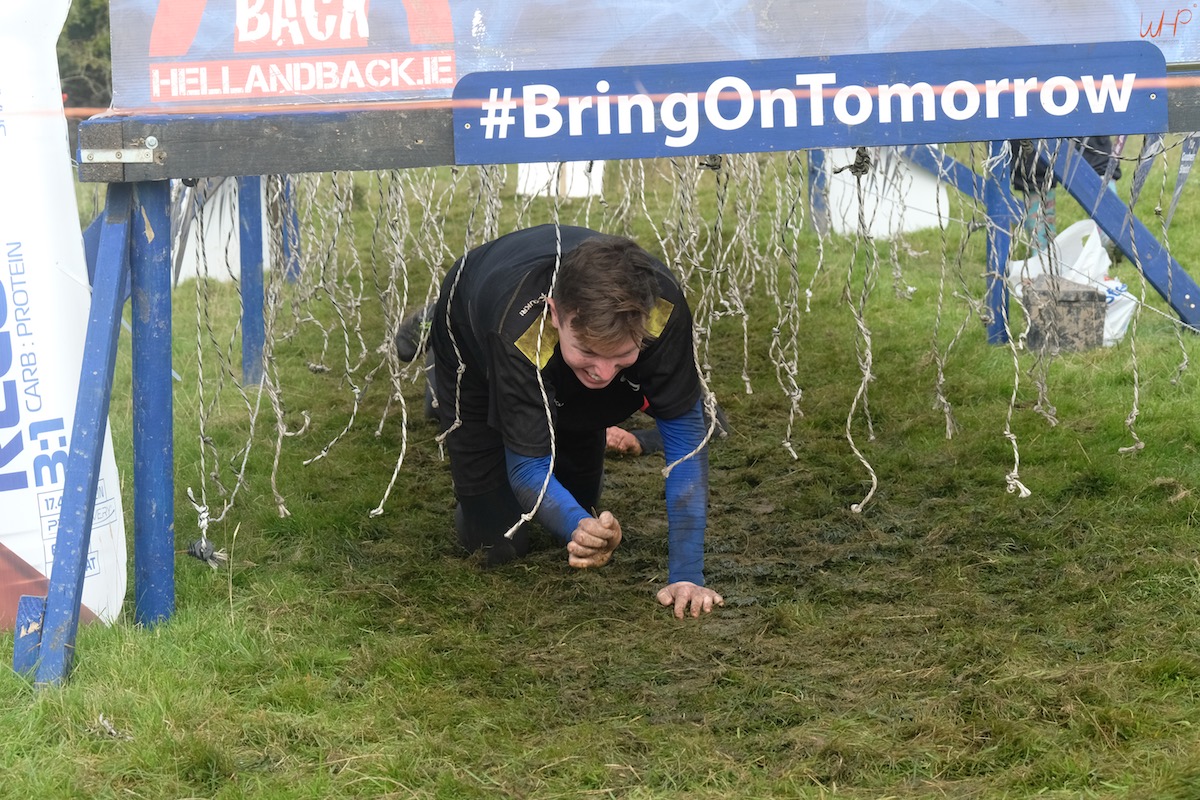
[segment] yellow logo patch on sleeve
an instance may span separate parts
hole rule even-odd
[[[673,311],[674,305],[665,299],[660,297],[657,301],[648,318],[646,329],[648,334],[655,338],[660,336],[668,321]]]
[[[538,317],[532,320],[530,325],[514,344],[525,357],[540,370],[544,368],[553,354],[555,346],[558,342],[558,333],[556,328],[552,326],[547,318],[543,324],[542,318]]]

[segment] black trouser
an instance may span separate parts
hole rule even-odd
[[[469,552],[485,549],[489,563],[500,563],[525,554],[529,551],[528,530],[522,525],[509,540],[503,536],[518,520],[523,512],[509,484],[504,445],[499,432],[487,423],[489,398],[487,385],[470,370],[463,374],[461,385],[456,387],[456,364],[444,363],[442,353],[454,353],[447,334],[443,313],[440,307],[433,326],[433,383],[438,402],[437,414],[443,431],[458,423],[445,440],[458,505],[455,517],[459,543]],[[593,512],[598,504],[602,485],[606,441],[604,426],[591,430],[556,430],[555,477],[583,508]]]
[[[508,541],[503,536],[519,519],[523,512],[508,482],[502,447],[499,453],[500,484],[477,492],[482,454],[474,447],[457,448],[455,443],[471,437],[471,430],[464,425],[452,432],[447,441],[457,501],[455,520],[459,544],[469,552],[484,550],[489,564],[498,564],[527,554],[529,550],[528,526],[522,525]],[[583,432],[559,432],[554,476],[584,509],[594,512],[598,504],[602,486],[605,446],[605,430]]]

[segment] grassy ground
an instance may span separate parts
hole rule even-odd
[[[707,581],[725,595],[726,605],[708,618],[677,622],[653,602],[665,576],[666,550],[658,460],[623,458],[610,462],[605,496],[627,535],[611,566],[576,573],[548,543],[520,563],[485,572],[452,545],[450,482],[427,422],[412,420],[404,466],[382,516],[370,517],[392,473],[403,433],[394,415],[376,431],[387,391],[366,392],[360,420],[326,457],[303,467],[350,419],[343,379],[304,368],[321,336],[307,327],[276,351],[291,414],[311,409],[312,427],[284,444],[280,482],[292,515],[280,518],[270,491],[271,446],[254,449],[239,506],[208,533],[232,554],[232,567],[216,571],[180,555],[175,617],[155,629],[89,626],[79,632],[77,666],[66,688],[35,692],[22,677],[0,671],[0,762],[5,796],[139,798],[472,798],[1089,797],[1188,798],[1200,796],[1200,543],[1196,535],[1197,375],[1178,367],[1198,349],[1194,335],[1177,336],[1170,319],[1148,308],[1137,321],[1135,345],[1061,355],[1046,366],[1027,353],[989,345],[977,318],[948,346],[967,308],[950,301],[935,328],[944,251],[956,257],[958,229],[945,249],[936,232],[911,237],[903,253],[903,283],[916,288],[910,300],[894,293],[888,265],[876,276],[865,319],[872,335],[871,436],[861,410],[850,423],[853,439],[878,477],[879,489],[861,514],[853,511],[872,483],[846,438],[847,417],[860,383],[853,308],[870,260],[850,243],[825,242],[810,311],[800,318],[802,411],[791,437],[798,459],[781,446],[789,410],[767,353],[776,304],[759,282],[748,298],[752,395],[743,389],[740,319],[717,319],[711,341],[714,384],[734,431],[712,449]],[[176,305],[178,548],[195,539],[195,516],[183,490],[197,484],[195,318],[185,286]],[[112,416],[129,504],[128,343],[125,339]],[[950,278],[980,292],[983,234],[975,234]],[[1004,428],[1016,382],[1012,427],[1029,498],[1005,491],[1015,454]],[[1186,198],[1172,228],[1173,253],[1200,252],[1187,238],[1196,213]],[[934,408],[938,352],[946,354],[944,390],[958,427],[948,441],[944,412]],[[807,283],[819,245],[806,235],[798,252]],[[1038,412],[1037,376],[1044,377],[1057,425]],[[227,460],[239,437],[212,423]],[[1119,453],[1134,442],[1125,422],[1134,408],[1141,451]],[[236,430],[236,401],[214,414]],[[367,313],[363,325],[382,340],[380,315]],[[409,382],[404,395],[418,408],[420,387]]]

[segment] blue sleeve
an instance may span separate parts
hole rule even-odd
[[[591,516],[560,483],[557,479],[551,476],[543,499],[534,518],[544,526],[564,545],[568,543],[572,534],[581,520]],[[505,455],[509,481],[520,506],[527,511],[532,508],[536,502],[546,476],[552,466],[550,456],[536,457],[523,456],[505,447]]]
[[[708,490],[708,446],[691,458],[677,465],[666,479],[666,497],[669,537],[669,582],[687,581],[704,586],[704,540],[707,518]],[[706,427],[701,403],[698,399],[694,407],[682,416],[669,419],[655,419],[662,436],[664,453],[668,465],[692,452],[704,438]]]

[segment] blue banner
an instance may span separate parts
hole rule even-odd
[[[1167,130],[1166,64],[1161,50],[1146,42],[1117,42],[1080,45],[1033,46],[785,59],[474,73],[461,77],[453,93],[456,161],[461,164],[506,163],[637,158],[722,153],[1158,132]]]

